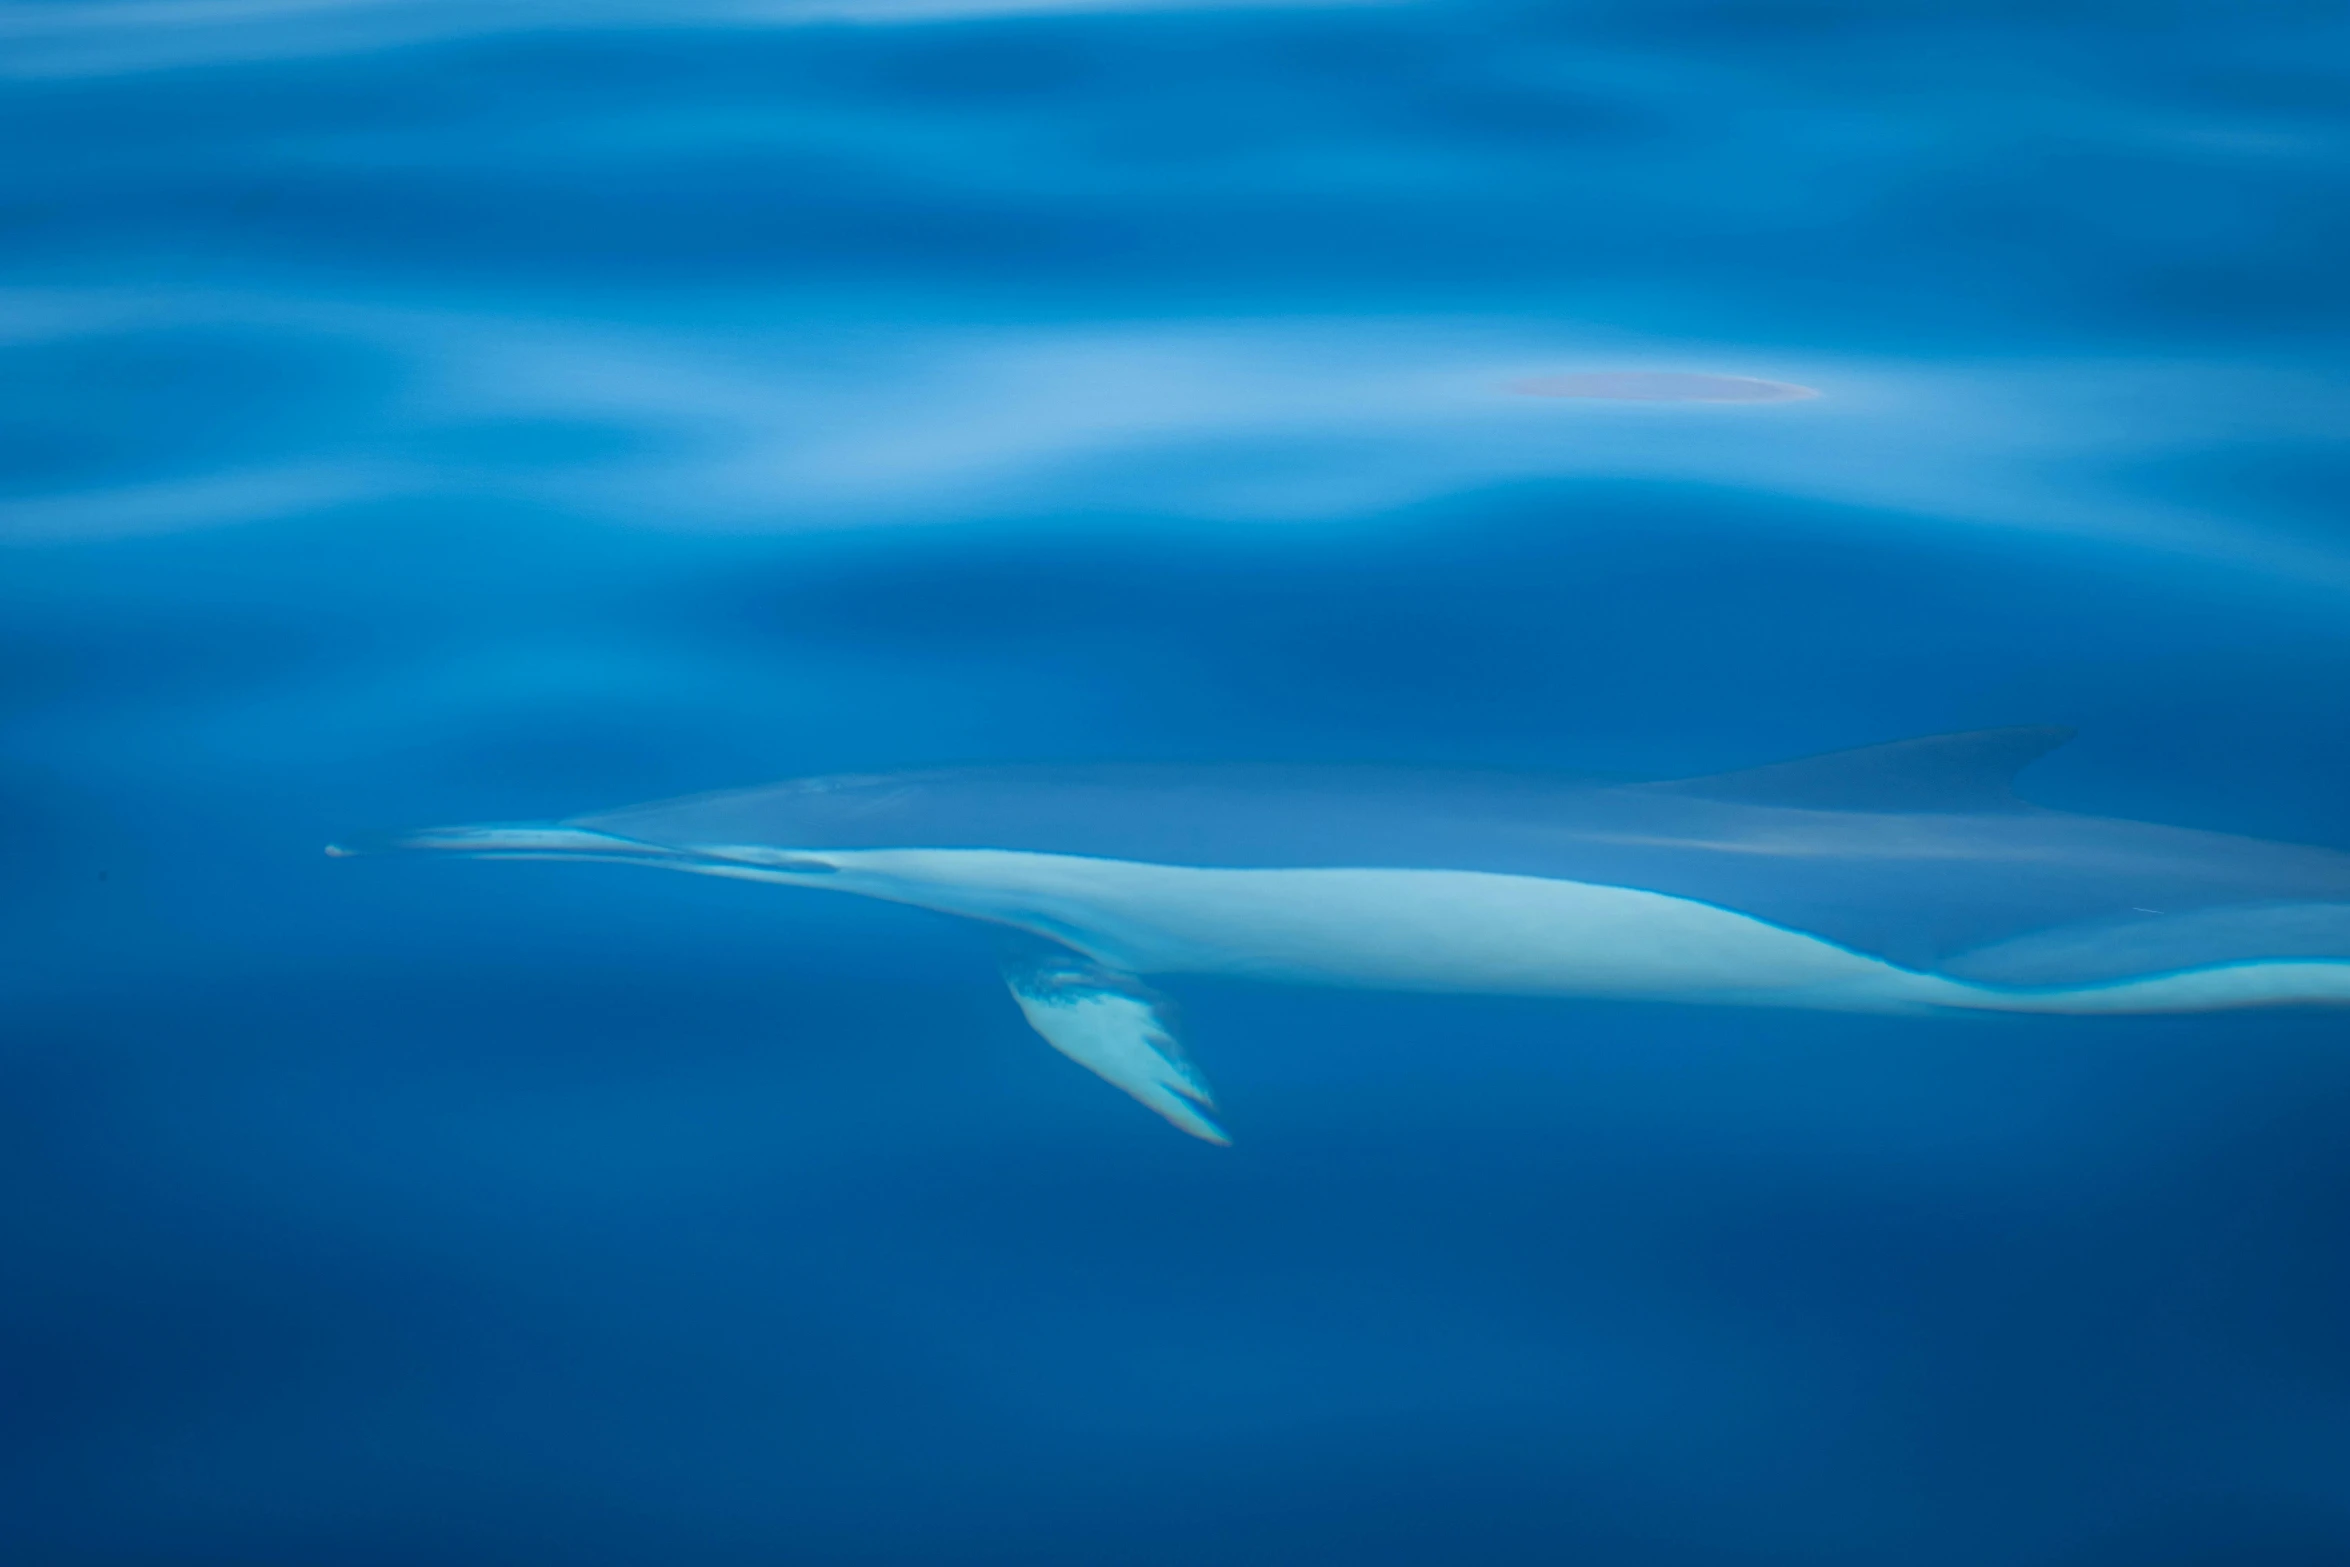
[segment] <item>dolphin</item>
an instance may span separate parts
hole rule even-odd
[[[2026,726],[1924,737],[1700,777],[1651,782],[1463,771],[1297,766],[983,767],[883,775],[815,777],[524,826],[461,827],[406,833],[380,846],[497,859],[611,861],[856,894],[988,922],[1010,938],[1004,973],[1019,1008],[1046,1042],[1195,1137],[1224,1144],[1209,1086],[1178,1041],[1167,1002],[1145,976],[1218,973],[1274,982],[1411,991],[1633,999],[1868,1012],[2152,1013],[2350,1001],[2350,853],[2031,806],[2012,792],[2015,772],[2072,735],[2060,726]]]

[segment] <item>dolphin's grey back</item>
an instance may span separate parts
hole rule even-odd
[[[2038,809],[2018,802],[2008,788],[2013,769],[2065,738],[2066,730],[2032,728],[1943,736],[1699,779],[1643,785],[1496,773],[1312,767],[981,768],[872,777],[818,778],[577,818],[578,827],[675,848],[752,844],[776,849],[989,848],[1225,868],[1367,867],[1488,871],[1636,888],[1707,902],[1905,965],[1991,983],[2056,985],[2260,957],[2350,956],[2350,854]]]

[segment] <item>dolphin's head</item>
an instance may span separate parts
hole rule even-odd
[[[903,806],[921,791],[896,778],[833,777],[805,779],[758,789],[664,801],[555,822],[452,826],[356,837],[328,846],[329,856],[424,852],[483,859],[612,861],[771,881],[791,881],[830,875],[838,868],[825,856],[827,848],[866,847],[908,841]]]

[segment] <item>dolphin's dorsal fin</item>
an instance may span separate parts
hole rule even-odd
[[[2022,767],[2072,737],[2074,730],[2056,725],[2012,727],[1930,736],[1837,752],[1709,776],[1636,786],[1643,792],[1682,795],[1724,802],[1801,809],[1885,812],[1971,813],[2024,810],[2012,789],[2013,777]]]

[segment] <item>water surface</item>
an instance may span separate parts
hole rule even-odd
[[[2350,544],[2341,345],[2350,322],[2350,33],[2330,6],[1933,3],[579,5],[26,0],[0,18],[0,726],[0,1117],[6,1553],[29,1564],[1526,1562],[2298,1567],[2350,1558],[2350,1062],[2339,1017],[1896,1020],[1174,986],[1238,1144],[1183,1140],[1029,1036],[977,930],[852,900],[587,867],[327,861],[320,846],[361,829],[550,817],[808,773],[1030,760],[1381,762],[1686,774],[1934,731],[2060,721],[2083,737],[2025,776],[2043,804],[2350,847]]]

